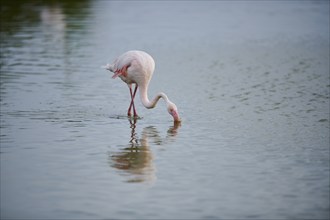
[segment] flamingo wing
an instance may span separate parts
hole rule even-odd
[[[127,75],[127,70],[131,65],[131,64],[134,59],[134,57],[127,53],[125,53],[116,59],[113,65],[113,67],[114,67],[112,72],[116,73],[112,76],[112,78],[116,78],[117,76],[122,75],[126,77]]]

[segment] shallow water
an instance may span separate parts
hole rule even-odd
[[[309,2],[216,2],[141,2],[85,1],[58,4],[55,0],[40,5],[33,1],[19,5],[8,2],[1,2],[1,205],[1,218],[48,218],[103,219],[107,218],[170,219],[205,219],[209,218],[240,219],[327,219],[329,213],[329,1]],[[156,61],[156,70],[149,89],[150,96],[163,90],[178,107],[183,120],[181,124],[173,124],[162,101],[152,110],[144,109],[137,98],[137,109],[141,118],[134,120],[125,116],[129,101],[129,93],[125,84],[99,68],[123,52],[132,49],[149,51]]]

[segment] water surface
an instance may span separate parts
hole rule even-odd
[[[327,219],[329,214],[329,1],[305,2],[275,2],[235,2],[219,1],[148,2],[86,1],[63,3],[52,1],[44,3],[28,2],[18,4],[5,1],[1,3],[1,118],[1,218],[104,219],[108,218],[129,219],[248,219]],[[121,53],[132,49],[146,50],[156,59],[156,68],[149,90],[150,97],[163,90],[177,105],[183,120],[181,124],[173,124],[171,117],[167,114],[164,102],[160,101],[156,109],[144,109],[137,96],[137,109],[141,118],[134,120],[125,116],[129,103],[129,92],[126,85],[98,67],[112,60]]]

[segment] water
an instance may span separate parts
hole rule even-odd
[[[200,2],[141,2],[85,1],[60,3],[56,1],[15,3],[4,1],[1,5],[1,218],[104,219],[108,218],[169,219],[248,219],[328,219],[329,212],[329,1],[249,2],[204,1]],[[145,109],[137,99],[137,109],[141,118],[136,120],[125,117],[129,102],[129,92],[123,81],[111,79],[110,74],[99,68],[123,52],[133,49],[146,50],[156,60],[156,70],[149,89],[150,97],[162,90],[176,103],[183,120],[181,124],[173,124],[162,101],[152,110]]]

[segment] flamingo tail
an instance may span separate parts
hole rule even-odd
[[[103,68],[112,72],[114,72],[114,65],[110,64],[106,64],[105,66],[101,66],[101,68]]]

